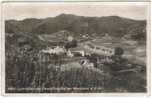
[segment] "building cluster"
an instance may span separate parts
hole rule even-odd
[[[66,49],[64,46],[60,46],[48,47],[47,48],[40,51],[41,54],[38,54],[41,56],[39,56],[41,61],[44,62],[49,62],[53,63],[55,60],[55,63],[65,59],[65,58],[69,58],[67,59],[71,60],[77,57],[83,57],[83,59],[79,60],[80,64],[84,66],[93,67],[95,67],[95,64],[101,64],[105,62],[112,62],[112,58],[111,60],[112,55],[114,55],[114,49],[103,46],[96,45],[89,43],[85,43],[83,47],[76,46],[78,47]],[[99,56],[92,56],[92,54],[95,54]]]

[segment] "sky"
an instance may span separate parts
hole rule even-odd
[[[9,19],[14,19],[21,20],[27,18],[39,18],[54,17],[58,15],[63,13],[66,14],[72,14],[82,16],[98,17],[107,16],[119,16],[134,19],[138,20],[142,20],[146,19],[146,7],[143,5],[122,5],[121,4],[115,5],[110,5],[92,4],[64,4],[66,3],[61,4],[41,3],[36,4],[32,3],[20,3],[22,4],[14,3],[6,3],[4,4],[3,5],[3,9],[4,19],[8,20]]]

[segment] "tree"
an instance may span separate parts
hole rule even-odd
[[[115,54],[113,55],[122,56],[124,54],[124,50],[120,47],[116,47],[115,50]]]
[[[91,54],[90,58],[89,56],[89,61],[93,63],[95,68],[96,66],[97,68],[97,59],[98,55],[93,53],[94,54]]]
[[[68,51],[69,48],[71,48],[77,47],[77,41],[76,40],[72,40],[72,41],[67,43],[65,46],[65,47]]]

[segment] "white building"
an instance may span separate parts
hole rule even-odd
[[[73,53],[72,54],[70,50],[67,51],[67,56],[69,57],[73,57],[74,56]]]
[[[73,41],[74,37],[73,39],[73,36],[68,36],[67,39],[69,42]]]
[[[54,47],[56,48],[48,48],[44,50],[41,51],[44,53],[53,54],[57,54],[58,55],[62,53],[65,53],[66,52],[65,48],[62,48],[58,46]]]
[[[110,56],[114,55],[114,49],[113,48],[109,48],[104,46],[93,45],[89,43],[85,45],[84,48],[89,50],[93,53],[95,53],[101,55]]]
[[[72,57],[76,55],[74,54],[79,54],[84,57],[85,56],[85,52],[82,50],[72,51],[68,50],[67,52],[67,56]]]

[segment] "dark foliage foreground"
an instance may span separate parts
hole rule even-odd
[[[107,66],[104,65],[106,71],[105,73],[97,72],[91,69],[85,68],[87,67],[75,68],[70,68],[72,69],[62,71],[59,66],[61,65],[57,64],[53,64],[47,63],[48,62],[43,63],[38,60],[38,56],[36,56],[38,53],[30,51],[32,52],[24,54],[19,53],[11,56],[6,56],[6,92],[17,93],[15,92],[22,93],[34,93],[55,92],[77,92],[75,93],[84,92],[145,92],[146,90],[145,85],[146,87],[146,78],[141,75],[145,75],[145,71],[134,72],[116,73],[116,71],[112,70],[108,69],[113,67],[114,66],[105,65]],[[55,63],[59,63],[57,59]],[[13,90],[9,89],[11,88],[15,88]]]

